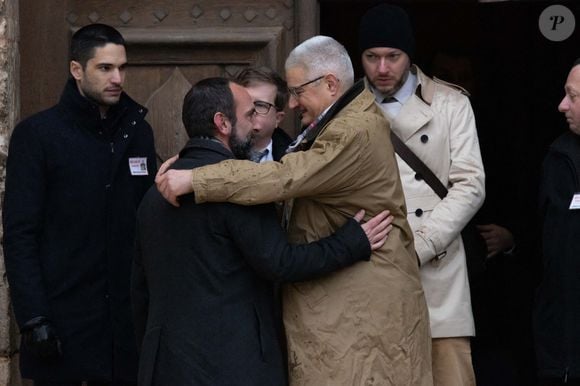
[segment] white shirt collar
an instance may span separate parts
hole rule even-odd
[[[267,154],[260,159],[260,163],[268,161],[273,161],[273,142],[271,138],[266,148],[260,150],[262,151],[267,149],[268,150]]]
[[[385,95],[371,86],[371,90],[375,96],[376,101],[382,109],[389,116],[393,118],[397,116],[402,107],[414,93],[417,87],[417,76],[410,71],[402,87],[392,96],[397,100],[395,102],[387,103],[380,103],[385,99]]]

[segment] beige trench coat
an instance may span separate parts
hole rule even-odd
[[[288,154],[280,161],[257,164],[246,161],[228,160],[217,165],[193,170],[193,183],[197,202],[228,201],[243,204],[254,204],[295,198],[289,226],[289,236],[292,242],[301,243],[313,241],[330,234],[362,207],[370,217],[388,208],[395,217],[394,226],[385,245],[373,254],[370,262],[364,262],[317,280],[287,285],[284,292],[284,319],[288,341],[290,380],[292,385],[333,386],[379,385],[383,386],[432,385],[429,324],[427,308],[419,276],[417,257],[414,251],[412,233],[406,219],[406,210],[396,162],[389,137],[388,125],[369,90],[364,90],[322,130],[310,150]]]
[[[417,75],[418,89],[404,104],[395,119],[389,119],[393,130],[401,139],[437,176],[448,189],[448,195],[442,200],[424,180],[416,178],[416,172],[397,155],[401,179],[407,204],[408,220],[413,230],[416,250],[421,261],[421,278],[430,312],[431,333],[434,338],[471,336],[475,334],[466,264],[465,254],[460,232],[481,206],[485,198],[484,173],[473,112],[468,98],[458,88],[431,79],[423,74],[418,67],[413,66],[412,71]]]

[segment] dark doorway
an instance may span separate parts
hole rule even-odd
[[[538,281],[541,269],[537,228],[536,203],[542,160],[550,143],[569,127],[557,108],[564,94],[564,84],[572,63],[580,56],[580,1],[557,1],[511,1],[489,2],[463,1],[392,1],[407,11],[414,27],[417,48],[414,61],[426,74],[463,85],[471,94],[486,173],[486,201],[478,216],[479,223],[495,223],[510,229],[515,236],[519,251],[512,261],[491,262],[489,282],[472,294],[479,342],[508,346],[506,351],[499,351],[483,359],[483,367],[491,368],[501,360],[504,364],[478,377],[478,385],[534,385],[534,363],[530,324],[534,288]],[[357,44],[358,21],[368,7],[378,1],[342,1],[320,0],[320,34],[332,36],[343,43],[351,55],[357,78],[363,76]],[[576,17],[576,28],[570,37],[560,42],[553,42],[544,37],[539,28],[539,17],[543,10],[554,4],[565,5]],[[442,56],[468,62],[470,74],[461,73],[465,66],[453,74],[436,65]],[[515,369],[519,374],[506,374]],[[518,346],[518,352],[509,351]]]

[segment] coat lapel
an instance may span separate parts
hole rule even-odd
[[[402,107],[400,112],[394,120],[391,120],[393,131],[405,142],[433,118],[433,114],[429,105],[428,105],[419,97],[414,93]]]

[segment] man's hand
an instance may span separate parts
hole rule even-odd
[[[155,179],[156,186],[159,191],[168,202],[177,207],[179,206],[178,200],[178,196],[193,192],[191,170],[181,170],[167,169],[178,159],[178,154],[165,161],[160,167]]]
[[[514,246],[514,241],[512,233],[507,229],[495,224],[486,224],[484,225],[477,225],[477,229],[485,240],[488,252],[487,257],[489,258],[510,249]]]
[[[21,331],[23,345],[27,348],[30,353],[39,359],[50,360],[58,358],[62,355],[61,347],[61,343],[52,324],[45,317],[36,317],[25,324]]]
[[[361,223],[361,222],[364,217],[365,211],[361,209],[354,217],[355,220],[360,223],[363,230],[364,230],[373,251],[378,249],[383,246],[388,237],[389,232],[392,230],[392,222],[394,218],[390,213],[390,211],[386,210],[378,214],[365,223]]]

